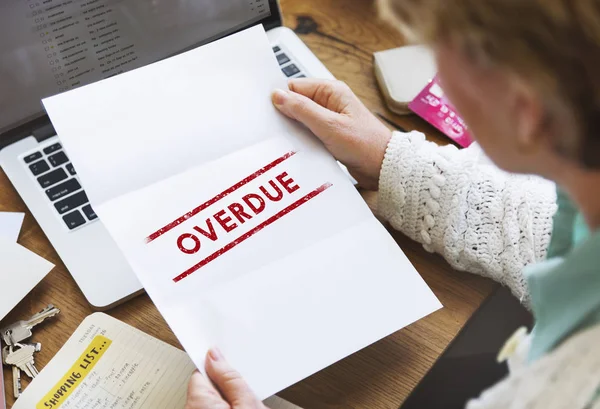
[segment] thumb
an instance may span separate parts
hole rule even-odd
[[[191,377],[188,386],[187,400],[186,409],[200,409],[204,408],[219,409],[230,409],[230,405],[224,401],[219,393],[206,377],[196,370]]]
[[[206,371],[208,375],[220,391],[225,400],[233,407],[252,408],[259,408],[259,402],[248,385],[239,373],[234,369],[229,364],[218,349],[212,349],[207,353],[206,364]]]
[[[285,115],[302,123],[308,127],[315,134],[319,136],[325,131],[324,127],[334,121],[337,114],[330,110],[322,106],[305,96],[291,91],[278,89],[273,92],[272,97],[273,104]]]

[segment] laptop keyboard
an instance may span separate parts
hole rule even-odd
[[[23,158],[24,162],[43,190],[57,213],[62,219],[68,229],[73,230],[97,219],[97,216],[90,205],[86,194],[76,176],[76,172],[69,160],[60,143],[55,143],[40,150],[30,153]]]
[[[272,48],[276,56],[283,73],[290,78],[302,78],[306,77],[301,71],[300,69],[290,58],[279,46],[276,46]]]
[[[60,143],[56,143],[30,153],[23,157],[23,161],[44,191],[48,199],[69,230],[74,230],[96,220],[97,216],[89,203],[88,198],[77,177],[75,169],[69,160]],[[301,70],[279,46],[274,46],[273,50],[283,73],[290,78],[301,78],[305,77]]]

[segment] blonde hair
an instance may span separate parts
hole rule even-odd
[[[553,143],[561,153],[587,167],[600,168],[600,0],[378,0],[382,14],[386,18],[393,21],[409,39],[431,45],[447,42],[457,46],[476,63],[498,67],[519,76],[534,86],[546,105],[546,122],[553,131]]]

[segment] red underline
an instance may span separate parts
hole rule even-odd
[[[285,154],[242,180],[234,185],[225,190],[211,199],[195,208],[189,212],[158,230],[146,238],[146,242],[149,243],[202,211],[245,185],[283,162],[293,156],[296,152],[291,151]]]
[[[332,186],[332,183],[326,183],[306,195],[271,217],[262,223],[219,250],[215,252],[173,279],[176,283],[182,280],[235,247],[247,239],[259,232],[267,226],[273,223],[293,210],[308,202],[309,201]]]

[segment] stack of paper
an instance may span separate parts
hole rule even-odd
[[[438,309],[440,304],[384,228],[378,222],[330,154],[306,129],[279,114],[269,101],[272,90],[287,87],[262,27],[257,27],[186,53],[43,101],[95,209],[145,287],[196,365],[202,370],[207,349],[217,345],[262,399]]]

